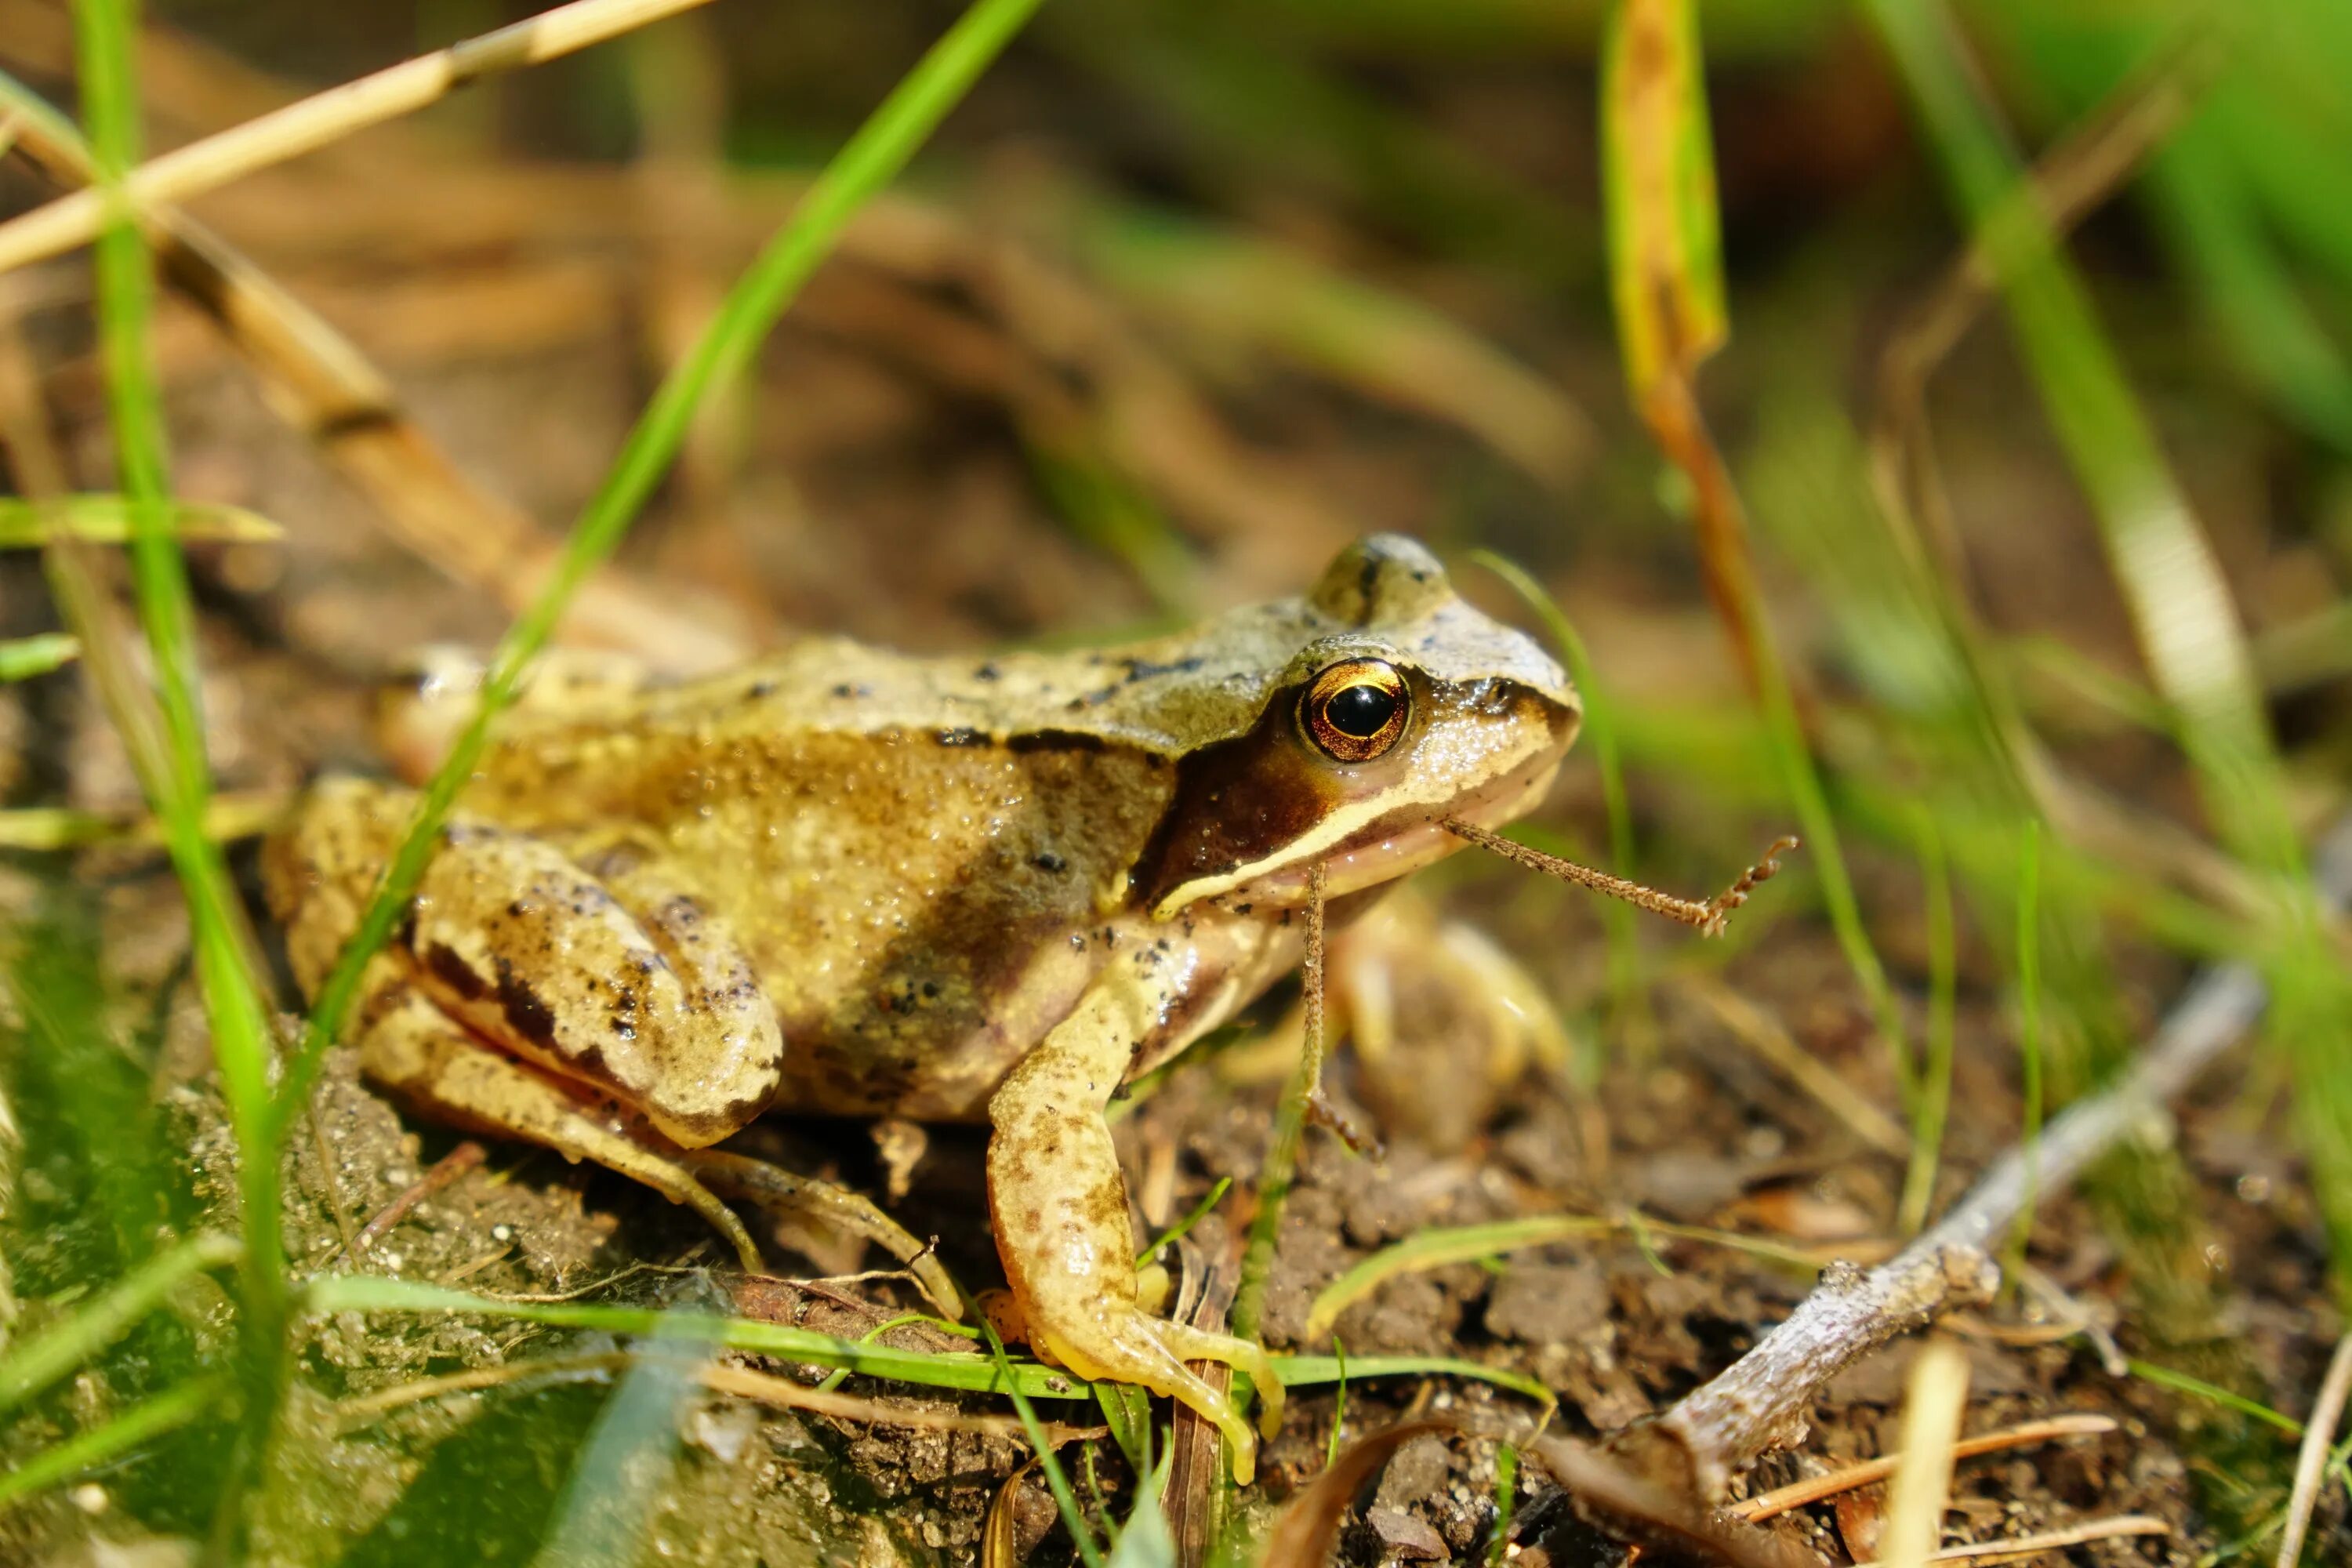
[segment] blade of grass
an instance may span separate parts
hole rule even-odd
[[[194,1379],[135,1406],[109,1422],[44,1452],[0,1478],[0,1508],[70,1479],[155,1437],[189,1424],[226,1394],[231,1384],[225,1374]]]
[[[1334,1359],[1339,1365],[1332,1426],[1326,1448],[1326,1469],[1336,1464],[1340,1451],[1340,1440],[1345,1420],[1347,1398],[1347,1363],[1344,1342],[1335,1335],[1333,1339]]]
[[[1929,988],[1927,1058],[1914,1108],[1912,1150],[1898,1208],[1901,1233],[1912,1236],[1924,1226],[1932,1199],[1948,1110],[1955,1049],[1957,964],[1955,919],[1948,856],[1933,815],[1923,806],[1917,816],[1917,843],[1926,887]]]
[[[622,1566],[640,1560],[641,1538],[658,1489],[668,1483],[675,1465],[685,1402],[698,1390],[710,1349],[659,1331],[642,1347],[600,1414],[573,1467],[548,1532],[533,1562],[541,1568]]]
[[[1038,1464],[1045,1475],[1065,1526],[1087,1568],[1105,1568],[1100,1548],[1077,1505],[1076,1496],[1048,1437],[1013,1373],[1013,1365],[993,1324],[982,1313],[980,1322],[989,1343],[997,1371],[1003,1375],[1005,1391],[1011,1395]]]
[[[1216,1207],[1233,1183],[1230,1175],[1220,1177],[1210,1191],[1197,1205],[1138,1255],[1135,1266],[1139,1270],[1152,1261],[1160,1252],[1179,1240]]]
[[[0,684],[20,681],[55,671],[78,658],[81,649],[79,638],[69,634],[50,633],[0,642]]]
[[[1833,930],[1871,1005],[1906,1108],[1916,1071],[1894,993],[1861,920],[1832,816],[1810,749],[1793,687],[1779,657],[1756,589],[1746,512],[1699,406],[1696,370],[1727,336],[1711,151],[1696,11],[1691,0],[1617,0],[1604,35],[1601,125],[1612,293],[1623,363],[1634,407],[1668,459],[1688,481],[1705,585],[1765,721],[1775,760],[1814,857]]]
[[[357,1275],[333,1275],[312,1279],[300,1300],[305,1311],[320,1314],[346,1311],[460,1312],[594,1332],[643,1335],[663,1333],[683,1341],[720,1344],[800,1363],[845,1368],[860,1374],[968,1392],[1003,1392],[1009,1378],[1026,1397],[1092,1398],[1091,1387],[1084,1379],[1031,1362],[1008,1362],[1001,1368],[988,1354],[911,1352],[749,1319],[669,1310],[583,1303],[513,1302],[418,1282]]]
[[[1173,1458],[1172,1450],[1156,1469],[1148,1466],[1139,1472],[1139,1482],[1127,1523],[1119,1531],[1107,1568],[1178,1568],[1176,1543],[1163,1510],[1162,1500]]]
[[[320,991],[277,1103],[272,1126],[280,1136],[305,1099],[325,1050],[354,1001],[363,967],[389,936],[434,849],[439,826],[484,749],[491,722],[515,695],[526,668],[551,633],[574,589],[614,550],[677,457],[702,400],[742,374],[775,321],[832,249],[851,216],[894,176],[1037,7],[1041,0],[975,0],[842,148],[737,283],[704,333],[666,377],[574,528],[541,593],[504,637],[485,675],[476,712],[421,796],[415,819],[373,898],[350,946]]]
[[[1477,1382],[1514,1391],[1549,1408],[1556,1405],[1557,1397],[1537,1378],[1456,1358],[1402,1355],[1383,1356],[1353,1355],[1345,1357],[1278,1353],[1273,1359],[1279,1380],[1286,1389],[1336,1384],[1343,1373],[1350,1383],[1374,1378],[1449,1376]]]
[[[2126,1363],[2133,1375],[2173,1391],[2207,1401],[2277,1428],[2292,1436],[2299,1436],[2305,1428],[2302,1423],[2259,1402],[2192,1375],[2142,1360],[2131,1359]]]
[[[15,1347],[0,1363],[0,1414],[5,1414],[95,1355],[159,1305],[174,1288],[195,1274],[233,1265],[242,1255],[242,1246],[235,1237],[215,1235],[192,1238],[152,1258],[65,1320]]]
[[[1518,1451],[1513,1444],[1507,1442],[1499,1446],[1496,1458],[1496,1511],[1486,1552],[1486,1568],[1501,1568],[1507,1558],[1515,1510]]]
[[[2041,986],[2041,887],[2042,837],[2039,822],[2028,822],[2022,837],[2017,879],[2017,965],[2020,1015],[2019,1037],[2022,1099],[2021,1142],[2025,1163],[2025,1188],[2018,1218],[2012,1226],[2004,1277],[2011,1282],[2021,1279],[2038,1196],[2041,1134],[2043,1114],[2042,1014]]]
[[[133,538],[141,502],[129,496],[100,493],[35,499],[0,498],[0,549],[38,548],[66,536],[94,543],[119,544]],[[163,503],[167,515],[166,527],[183,540],[236,542],[273,542],[282,538],[282,531],[272,521],[247,509],[221,504],[167,500]]]
[[[0,849],[50,851],[105,844],[163,845],[167,840],[167,826],[146,813],[88,811],[61,807],[29,807],[0,812]],[[273,792],[262,794],[221,794],[208,800],[201,831],[208,841],[223,843],[265,833],[284,815],[290,802],[285,795]]]
[[[210,784],[195,659],[194,616],[185,571],[171,527],[171,500],[162,405],[151,343],[154,280],[143,238],[120,199],[121,183],[139,155],[139,106],[129,0],[76,0],[77,68],[106,214],[114,219],[99,237],[95,259],[101,346],[118,456],[119,484],[131,509],[131,563],[135,595],[154,671],[154,695],[169,754],[144,784],[167,831],[168,849],[188,905],[198,975],[220,1079],[241,1154],[236,1177],[245,1244],[240,1277],[240,1353],[249,1418],[241,1448],[247,1469],[274,1422],[287,1305],[277,1160],[268,1132],[270,1044],[260,992],[247,965],[242,910],[217,848],[203,834]],[[224,1520],[236,1512],[234,1483],[226,1493]]]

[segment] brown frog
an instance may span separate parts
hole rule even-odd
[[[1183,1363],[1222,1361],[1251,1374],[1275,1430],[1282,1391],[1257,1345],[1153,1317],[1139,1298],[1128,1197],[1103,1112],[1113,1094],[1230,1016],[1299,961],[1310,871],[1319,865],[1333,921],[1462,843],[1440,819],[1499,826],[1539,801],[1579,727],[1578,697],[1534,642],[1465,604],[1423,546],[1383,535],[1345,550],[1304,597],[1233,611],[1179,635],[1109,650],[935,659],[817,639],[724,677],[664,685],[623,669],[544,674],[500,724],[392,942],[373,962],[352,1032],[371,1079],[425,1116],[540,1142],[625,1173],[700,1211],[756,1269],[759,1253],[723,1194],[786,1207],[813,1201],[809,1184],[715,1146],[766,1110],[989,1121],[988,1194],[1001,1258],[1031,1345],[1083,1377],[1125,1380],[1176,1397],[1219,1424],[1246,1479],[1255,1444],[1234,1403]],[[404,788],[340,778],[324,783],[265,854],[266,884],[306,990],[331,969],[415,806]],[[430,683],[394,717],[404,772],[430,771],[440,717],[470,706],[463,681]],[[904,1233],[843,1198],[871,1235],[918,1252]]]

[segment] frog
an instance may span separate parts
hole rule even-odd
[[[719,1146],[765,1111],[987,1124],[986,1202],[1010,1296],[1006,1315],[1040,1357],[1083,1378],[1132,1383],[1185,1404],[1222,1431],[1240,1481],[1282,1419],[1282,1385],[1262,1345],[1156,1315],[1138,1281],[1131,1208],[1107,1116],[1115,1097],[1234,1017],[1301,963],[1311,901],[1336,931],[1402,878],[1463,847],[1457,826],[1498,829],[1542,801],[1580,726],[1580,700],[1559,665],[1528,636],[1473,606],[1421,542],[1383,533],[1349,544],[1302,595],[1225,611],[1184,630],[1117,647],[937,658],[812,637],[737,670],[677,681],[604,659],[545,669],[503,715],[447,816],[414,899],[366,972],[348,1034],[368,1080],[423,1118],[541,1144],[631,1176],[705,1215],[756,1273],[761,1253],[727,1198],[781,1210],[813,1204],[915,1262],[928,1250],[863,1201]],[[262,878],[297,982],[313,995],[343,952],[472,690],[446,667],[416,681],[385,714],[397,782],[330,774],[263,847]],[[1220,1363],[1247,1375],[1262,1400],[1256,1433],[1230,1393],[1186,1363]]]

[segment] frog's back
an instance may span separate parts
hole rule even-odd
[[[745,950],[790,1041],[782,1103],[817,1111],[974,1115],[1003,1072],[1068,1006],[1102,962],[1108,923],[1128,900],[1128,874],[1173,789],[1174,763],[1160,749],[1080,724],[1015,725],[1009,717],[1061,676],[1013,661],[935,661],[821,642],[719,679],[600,697],[553,715],[521,714],[502,734],[459,808],[555,842],[593,869],[623,858],[689,893]]]

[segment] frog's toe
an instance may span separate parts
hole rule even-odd
[[[764,1161],[724,1151],[702,1150],[682,1153],[681,1162],[716,1191],[792,1218],[811,1219],[877,1245],[905,1266],[941,1313],[956,1320],[966,1315],[962,1296],[928,1243],[917,1239],[866,1197],[818,1179],[797,1174]]]
[[[1131,1383],[1181,1402],[1215,1425],[1230,1446],[1234,1480],[1246,1486],[1254,1478],[1257,1439],[1232,1396],[1187,1367],[1186,1361],[1210,1361],[1234,1366],[1249,1374],[1266,1397],[1260,1425],[1268,1439],[1277,1431],[1283,1402],[1282,1390],[1264,1349],[1245,1341],[1153,1318],[1137,1310],[1108,1306],[1090,1321],[1055,1331],[1030,1318],[1031,1343],[1088,1380]]]

